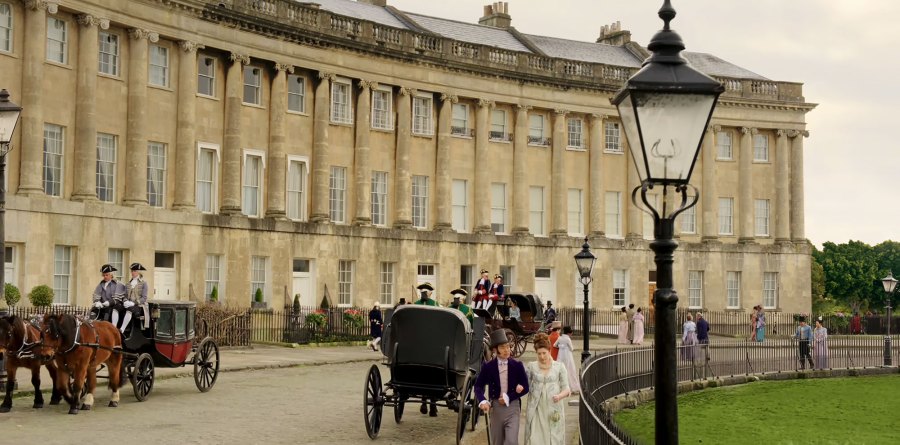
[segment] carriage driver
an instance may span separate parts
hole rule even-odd
[[[104,264],[101,268],[103,280],[97,285],[92,296],[93,306],[91,312],[97,313],[97,319],[108,321],[112,306],[116,300],[123,298],[126,292],[125,286],[115,280],[113,273],[118,270],[109,264]]]
[[[119,329],[123,334],[134,316],[139,316],[144,313],[147,301],[148,285],[141,272],[147,270],[139,263],[132,263],[130,267],[132,279],[126,284],[126,295],[120,300],[116,300],[114,307],[113,305],[112,322],[114,325],[118,325],[119,317],[120,313],[125,313]]]

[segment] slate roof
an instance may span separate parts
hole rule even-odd
[[[643,62],[624,47],[528,34],[523,34],[524,38],[529,40],[532,45],[550,57],[633,68],[639,68]],[[504,29],[406,12],[402,13],[424,29],[447,38],[470,43],[487,45],[513,51],[533,52],[512,33]],[[350,0],[296,0],[301,3],[318,3],[322,9],[338,14],[397,28],[412,30],[386,8]],[[709,75],[737,78],[764,80],[768,79],[753,72],[730,63],[712,54],[685,52],[683,54],[695,68]]]
[[[464,42],[487,45],[513,51],[532,52],[507,30],[483,25],[462,22],[404,12],[407,16],[426,29],[442,36]]]

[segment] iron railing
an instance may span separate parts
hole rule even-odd
[[[800,362],[800,342],[789,339],[770,339],[761,343],[743,340],[716,342],[707,345],[677,346],[677,381],[684,382],[731,376],[776,373],[803,369],[846,369],[882,367],[884,360],[884,343],[881,337],[837,336],[828,338],[826,355],[817,354],[815,347],[810,346],[813,365]],[[611,351],[596,354],[586,362],[581,373],[581,399],[579,421],[582,444],[638,444],[613,419],[613,412],[604,405],[607,400],[642,391],[652,391],[654,379],[653,346]],[[900,346],[892,349],[894,364],[900,360]]]

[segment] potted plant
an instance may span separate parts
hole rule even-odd
[[[264,298],[263,292],[261,288],[257,288],[254,296],[254,300],[250,306],[254,309],[266,309],[266,304]]]
[[[305,318],[306,326],[312,330],[318,330],[325,327],[327,323],[326,311],[320,309],[308,314]]]
[[[10,308],[15,306],[20,300],[21,296],[19,289],[14,285],[7,282],[4,287],[5,291],[5,302]]]
[[[34,287],[28,295],[28,297],[32,305],[39,308],[51,306],[54,301],[54,292],[48,285],[39,285]]]
[[[344,310],[342,318],[345,325],[349,328],[354,329],[360,329],[363,325],[363,314],[358,310],[352,308]]]

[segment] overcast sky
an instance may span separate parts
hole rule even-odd
[[[672,0],[677,13],[671,27],[682,36],[688,51],[710,53],[773,80],[801,82],[806,101],[820,105],[806,116],[810,135],[805,141],[806,236],[817,246],[828,240],[839,243],[852,239],[874,244],[890,239],[900,240],[900,200],[897,196],[900,128],[893,110],[900,102],[897,28],[900,24],[900,0],[756,0],[743,2],[715,0]],[[622,28],[631,31],[633,40],[645,46],[662,24],[656,14],[662,0],[510,0],[508,4],[513,26],[521,32],[594,42],[602,25],[621,20]],[[388,4],[401,10],[474,23],[482,16],[487,0],[426,1],[420,0],[388,0]]]

